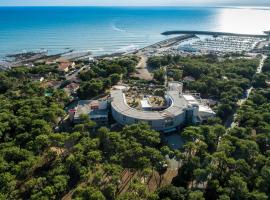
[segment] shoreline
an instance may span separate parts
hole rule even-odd
[[[63,58],[69,60],[80,60],[87,59],[91,58],[96,59],[110,58],[122,56],[124,55],[135,54],[141,51],[143,51],[150,48],[158,46],[171,46],[188,38],[193,37],[195,36],[193,35],[180,35],[182,36],[177,36],[165,39],[149,45],[128,51],[119,52],[118,50],[112,53],[105,53],[101,55],[94,55],[91,53],[93,52],[81,50],[83,51],[70,50],[69,51],[60,53],[48,55],[48,51],[41,52],[37,51],[37,52],[33,51],[18,53],[11,54],[13,53],[11,53],[5,56],[4,59],[0,59],[0,69],[7,69],[9,68],[27,64],[37,62],[41,60],[55,59]]]
[[[72,61],[89,59],[96,59],[111,58],[116,57],[133,54],[135,55],[140,52],[144,52],[150,49],[155,48],[160,48],[169,47],[182,42],[191,38],[195,38],[198,35],[211,35],[212,37],[225,36],[251,37],[257,37],[263,39],[270,38],[270,31],[265,31],[263,35],[243,34],[222,32],[202,31],[180,31],[175,30],[171,31],[165,31],[160,34],[168,36],[174,35],[174,36],[143,47],[127,51],[120,52],[116,51],[112,53],[105,53],[101,55],[95,55],[90,51],[86,50],[78,51],[71,49],[64,52],[49,55],[47,50],[41,48],[41,51],[32,51],[19,53],[9,54],[0,59],[0,69],[7,69],[18,66],[30,66],[34,63],[42,62],[50,60],[64,59]]]
[[[116,52],[110,53],[106,53],[99,55],[93,55],[93,52],[86,50],[76,51],[78,50],[69,50],[67,51],[54,54],[48,54],[48,51],[44,50],[40,51],[34,51],[10,53],[0,58],[0,70],[3,69],[7,69],[20,66],[27,65],[30,63],[35,63],[44,60],[51,60],[64,59],[73,61],[94,58],[92,59],[112,58],[135,53],[141,49],[146,48],[144,47],[136,49],[135,49],[128,51],[119,52],[119,50],[114,51]]]
[[[69,50],[67,51],[55,54],[48,54],[48,51],[40,52],[31,51],[19,53],[9,54],[0,59],[0,70],[3,69],[8,69],[14,67],[22,66],[27,65],[41,61],[50,60],[56,60],[62,58],[68,60],[74,60],[82,58],[87,56],[92,55],[92,53],[87,51],[83,51],[79,52],[74,50]]]

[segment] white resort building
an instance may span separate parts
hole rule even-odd
[[[215,116],[215,112],[212,111],[211,108],[199,102],[196,98],[191,95],[182,93],[182,84],[177,82],[170,82],[166,93],[165,98],[167,106],[164,110],[158,111],[154,111],[150,109],[144,110],[136,109],[129,106],[126,100],[124,89],[115,89],[111,91],[111,108],[113,117],[119,124],[123,125],[127,125],[142,122],[148,123],[152,128],[158,131],[169,132],[176,130],[186,124],[198,124],[207,119]],[[145,98],[143,101],[146,102]],[[149,105],[146,106],[149,107]]]

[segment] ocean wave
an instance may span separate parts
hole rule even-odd
[[[116,26],[116,24],[112,24],[111,26],[113,30],[120,32],[125,32],[127,31]]]
[[[106,51],[102,48],[97,48],[93,49],[87,50],[93,52],[97,52]]]
[[[138,49],[140,47],[138,45],[130,44],[132,45],[125,46],[115,51],[118,53],[126,53],[134,51]]]
[[[19,51],[16,51],[12,54],[10,55],[16,54],[20,54],[35,53],[48,53],[48,50],[44,48],[40,48],[36,49],[23,49]]]

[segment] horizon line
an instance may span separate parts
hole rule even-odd
[[[239,8],[237,9],[246,8],[262,8],[270,8],[270,4],[268,5],[264,5],[260,6],[256,5],[0,5],[0,7],[154,7],[152,8],[159,7],[166,7],[171,8],[176,7],[174,8],[181,7],[194,7],[219,8]]]

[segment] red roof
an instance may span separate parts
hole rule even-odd
[[[64,70],[64,69],[68,68],[73,64],[69,62],[63,62],[58,65],[59,68]]]
[[[79,88],[79,84],[75,83],[71,83],[65,87],[69,89],[75,90]]]

